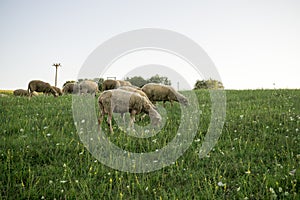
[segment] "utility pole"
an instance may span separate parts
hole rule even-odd
[[[55,87],[57,87],[57,71],[59,66],[61,66],[61,64],[59,63],[54,63],[52,66],[56,67],[55,80]]]

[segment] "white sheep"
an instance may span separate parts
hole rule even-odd
[[[112,113],[119,113],[123,114],[129,111],[130,115],[130,123],[129,127],[132,127],[135,120],[135,115],[141,113],[145,113],[149,115],[151,121],[154,125],[158,125],[161,121],[161,116],[153,107],[146,98],[134,92],[131,92],[119,89],[109,90],[105,91],[99,96],[98,100],[100,111],[100,116],[98,120],[99,122],[99,128],[103,120],[105,114],[108,114],[107,122],[110,128],[110,132],[113,133],[112,124]]]
[[[89,80],[85,80],[79,83],[79,91],[82,94],[92,94],[97,95],[95,94],[99,91],[98,87],[98,84],[96,82]],[[75,88],[76,88],[76,86],[73,86],[73,90],[75,89],[75,91],[78,92]]]

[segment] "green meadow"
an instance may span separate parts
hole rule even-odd
[[[192,144],[183,155],[170,165],[156,171],[147,173],[132,173],[119,171],[106,166],[97,160],[85,147],[80,139],[74,124],[72,109],[72,96],[68,95],[57,97],[41,95],[33,98],[8,96],[0,97],[0,199],[180,199],[300,199],[300,90],[226,90],[227,103],[225,124],[218,142],[205,158],[199,159],[199,151],[210,121],[211,113],[211,103],[208,90],[196,91],[201,111],[198,130]],[[114,126],[115,133],[109,136],[110,141],[123,149],[134,152],[146,152],[161,148],[167,145],[174,136],[180,122],[180,108],[177,102],[172,106],[167,102],[166,107],[168,119],[160,133],[152,137],[143,139],[130,136]],[[108,129],[107,124],[102,123],[103,129]],[[145,122],[138,119],[137,123],[141,125]]]

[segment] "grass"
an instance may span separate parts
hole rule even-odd
[[[200,126],[192,144],[188,149],[175,163],[160,170],[149,173],[136,174],[114,170],[97,161],[86,149],[77,134],[72,115],[72,96],[64,96],[56,98],[41,95],[30,99],[10,96],[0,98],[0,199],[153,199],[299,199],[300,193],[300,90],[254,90],[236,91],[226,91],[227,101],[227,107],[226,120],[222,134],[217,144],[205,159],[199,159],[198,152],[207,130],[210,119],[210,100],[208,91],[196,91],[201,111]],[[154,137],[143,139],[135,139],[115,129],[115,134],[110,136],[110,140],[125,150],[139,152],[147,152],[166,146],[178,128],[178,104],[172,107],[167,103],[168,119],[163,130]],[[104,129],[107,125],[103,124]]]

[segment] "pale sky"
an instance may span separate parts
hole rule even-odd
[[[62,66],[58,72],[58,86],[61,87],[66,80],[76,80],[81,67],[91,52],[104,42],[119,34],[133,30],[145,28],[157,28],[171,30],[186,36],[201,46],[215,64],[224,85],[228,89],[246,89],[269,88],[280,88],[300,88],[300,81],[299,77],[300,67],[300,0],[283,0],[279,1],[263,0],[235,0],[179,1],[173,0],[155,1],[142,0],[78,1],[74,0],[66,1],[53,0],[49,1],[28,0],[24,1],[12,0],[0,0],[0,89],[11,89],[26,88],[29,81],[35,79],[44,80],[54,85],[55,68],[51,64],[60,62]],[[127,74],[134,74],[126,69],[120,70],[108,74],[122,79]],[[141,60],[136,62],[137,68],[143,65],[152,64],[168,65],[160,60],[146,62]],[[180,74],[193,83],[192,71],[188,71],[187,74]],[[167,67],[176,68],[176,64]],[[191,78],[187,77],[190,72]],[[142,57],[136,55],[137,59]]]

